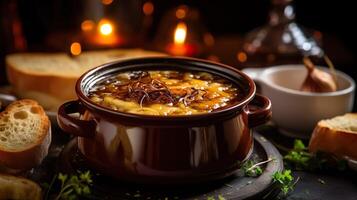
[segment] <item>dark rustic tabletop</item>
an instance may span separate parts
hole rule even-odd
[[[337,199],[350,200],[357,200],[357,172],[353,171],[340,172],[336,171],[322,172],[321,173],[317,172],[314,173],[301,171],[294,171],[294,177],[300,177],[298,182],[297,182],[295,190],[288,195],[285,199],[292,200],[317,200],[321,199],[326,200],[333,200]],[[337,69],[343,71],[351,76],[356,82],[357,78],[356,62],[352,53],[348,52],[341,42],[336,38],[328,35],[324,37],[324,48],[334,62]],[[237,50],[238,50],[241,43],[241,37],[233,35],[229,35],[216,38],[215,46],[210,54],[216,56],[220,62],[234,66],[239,68],[239,64],[236,59]],[[270,132],[263,135],[272,140],[272,141],[276,146],[283,145],[290,142],[291,144],[291,139],[286,139],[277,132]],[[352,111],[357,112],[357,102],[355,97],[354,110]],[[4,75],[4,66],[0,66],[1,75]],[[280,152],[284,155],[284,151]],[[281,138],[277,140],[276,138]]]
[[[333,172],[326,174],[320,174],[297,171],[293,173],[295,177],[300,177],[299,181],[296,185],[295,190],[285,199],[292,200],[353,200],[357,199],[357,172],[347,172],[343,173],[337,172]]]
[[[334,200],[338,199],[349,200],[357,200],[357,172],[352,170],[344,172],[335,171],[323,172],[314,172],[294,171],[294,177],[300,177],[298,182],[294,191],[289,194],[285,199],[292,200]],[[332,35],[324,34],[322,43],[325,51],[333,61],[337,69],[344,72],[357,81],[356,60],[352,52],[348,51],[345,45],[337,38]],[[240,68],[240,65],[237,61],[237,51],[242,42],[241,38],[235,35],[229,35],[217,38],[215,47],[212,54],[213,54],[219,58],[221,62]],[[271,130],[263,134],[279,148],[279,146],[290,145],[292,147],[293,139],[284,137],[276,131],[271,131]],[[357,99],[355,94],[355,100],[353,112],[357,112]],[[284,150],[282,150],[280,154],[284,155]]]
[[[349,200],[357,200],[357,172],[350,169],[346,171],[331,170],[325,171],[308,172],[304,171],[292,171],[295,179],[299,178],[299,181],[296,183],[294,191],[290,192],[288,196],[284,199],[291,200],[334,200],[338,199]],[[280,134],[273,126],[266,126],[258,128],[258,132],[265,136],[271,142],[279,149],[280,153],[284,156],[288,150],[293,146],[294,138],[289,138]],[[305,143],[309,143],[306,139]]]

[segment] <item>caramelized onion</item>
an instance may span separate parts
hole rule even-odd
[[[96,103],[122,112],[153,115],[187,115],[211,112],[215,110],[223,108],[239,100],[244,94],[239,92],[237,87],[229,81],[217,76],[205,72],[175,71],[163,70],[165,71],[132,71],[120,73],[101,81],[94,85],[88,96]]]
[[[187,89],[183,89],[170,91],[166,85],[162,82],[156,79],[152,79],[149,73],[140,71],[130,74],[130,80],[125,83],[116,85],[112,84],[108,87],[101,91],[111,93],[120,98],[125,100],[136,101],[141,106],[145,104],[152,104],[157,103],[174,105],[181,101],[187,106],[191,102],[196,98],[194,97],[200,94],[200,90],[193,88]],[[204,95],[205,92],[203,91],[200,95]]]

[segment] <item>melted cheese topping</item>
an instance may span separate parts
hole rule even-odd
[[[117,75],[115,78],[111,78],[96,85],[89,95],[92,101],[101,105],[123,112],[146,115],[160,115],[164,116],[175,115],[188,115],[212,112],[212,111],[226,107],[237,101],[238,97],[238,89],[229,81],[220,77],[204,72],[189,72],[167,71],[148,71],[149,74],[152,80],[157,80],[164,84],[174,99],[174,103],[142,103],[145,97],[139,102],[131,99],[116,95],[116,88],[122,84],[130,82],[133,72],[122,73]],[[187,96],[193,93],[192,91],[195,91],[195,96]],[[186,100],[189,97],[190,101]]]

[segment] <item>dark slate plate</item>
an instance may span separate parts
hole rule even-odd
[[[98,174],[94,175],[94,184],[92,189],[94,196],[103,199],[120,199],[124,200],[137,199],[159,199],[163,200],[178,199],[201,199],[206,200],[210,197],[218,200],[220,196],[227,200],[232,199],[236,200],[243,199],[260,199],[264,197],[270,197],[277,194],[271,178],[274,172],[283,170],[283,165],[282,158],[279,152],[271,143],[258,133],[254,133],[255,144],[253,153],[251,159],[258,161],[266,160],[269,158],[274,158],[274,160],[262,166],[264,171],[261,176],[254,178],[244,176],[240,169],[236,174],[225,179],[207,183],[203,183],[191,185],[143,185],[116,181],[108,177]],[[57,162],[58,170],[67,173],[71,173],[77,170],[85,171],[89,169],[86,165],[81,155],[76,148],[77,140],[73,138],[64,148],[61,154],[60,158]],[[46,171],[45,167],[38,169],[34,171],[33,175],[38,174],[42,170]],[[41,177],[32,176],[35,180],[40,181]]]

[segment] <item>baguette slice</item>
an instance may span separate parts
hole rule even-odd
[[[0,166],[4,169],[25,170],[30,169],[35,166],[39,165],[48,153],[48,149],[51,141],[50,122],[42,107],[36,102],[32,100],[25,99],[23,100],[16,101],[7,106],[5,110],[0,113]]]
[[[138,49],[119,49],[117,50],[89,51],[83,53],[76,57],[71,57],[64,53],[25,53],[6,55],[6,61],[7,77],[10,83],[14,88],[16,95],[22,98],[28,98],[37,100],[46,110],[56,111],[59,105],[69,100],[76,99],[75,88],[76,81],[82,74],[90,69],[105,63],[116,60],[141,57],[150,56],[162,56],[165,54]]]
[[[0,174],[0,199],[4,199],[23,200],[38,200],[42,199],[42,192],[40,186],[34,182],[27,179],[13,176],[9,175]]]
[[[319,121],[313,132],[309,145],[309,151],[314,152],[321,151],[330,153],[341,158],[345,158],[346,156],[355,160],[357,160],[357,113],[349,113],[342,116],[338,116],[331,119],[323,120]]]

